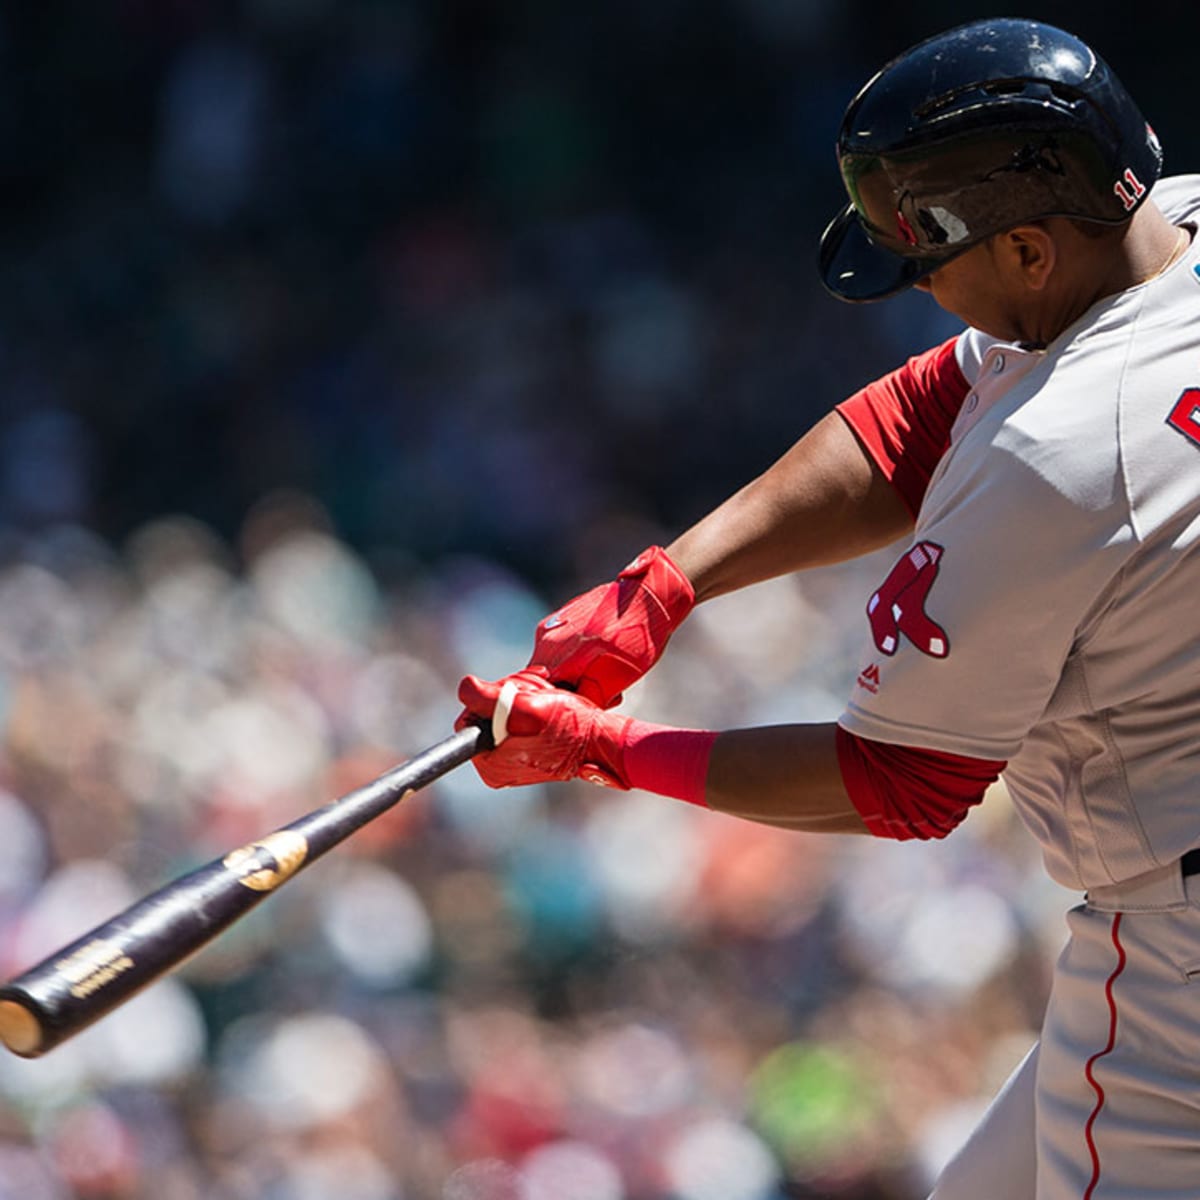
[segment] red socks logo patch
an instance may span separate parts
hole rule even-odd
[[[881,587],[872,596],[866,609],[875,643],[881,653],[890,656],[896,652],[901,634],[907,637],[919,651],[936,658],[945,658],[949,652],[949,642],[945,631],[923,611],[926,599],[939,570],[939,561],[945,550],[933,542],[924,541],[917,544],[898,561]]]

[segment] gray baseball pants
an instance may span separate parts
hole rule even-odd
[[[1057,963],[1040,1042],[1018,1066],[964,1146],[944,1170],[929,1200],[1200,1200],[1200,875],[1185,878],[1177,863],[1128,882],[1090,891],[1085,903],[1068,913],[1070,938]]]

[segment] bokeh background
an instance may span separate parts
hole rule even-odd
[[[815,239],[841,200],[831,147],[841,109],[877,65],[924,35],[993,9],[938,1],[914,8],[855,0],[509,0],[82,0],[63,2],[0,5],[0,974],[14,973],[151,888],[362,782],[450,731],[461,673],[500,674],[525,662],[533,623],[554,604],[610,575],[647,543],[667,540],[771,461],[848,391],[955,329],[924,296],[861,309],[834,303],[814,279]],[[0,1058],[0,1199],[13,1200],[916,1200],[1034,1036],[1070,897],[1049,884],[1001,789],[945,844],[910,846],[787,835],[652,797],[573,785],[490,794],[466,767],[410,801],[296,880],[177,975],[42,1061]],[[709,726],[836,717],[857,663],[861,603],[890,558],[872,557],[704,605],[627,704],[642,717]],[[1139,98],[1176,171],[1200,168],[1189,97],[1199,19],[1191,5],[1139,22],[1121,8],[1044,3],[1036,14],[1091,39]]]

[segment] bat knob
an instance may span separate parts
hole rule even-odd
[[[41,1025],[36,1016],[22,1005],[10,1000],[2,1000],[0,1004],[0,1040],[11,1052],[24,1057],[36,1057],[40,1052],[43,1036]]]

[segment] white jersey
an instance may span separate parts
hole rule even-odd
[[[912,543],[870,612],[872,640],[841,725],[869,739],[1006,762],[1005,781],[1022,818],[1043,846],[1048,870],[1059,883],[1084,890],[1122,881],[1167,864],[1200,843],[1200,236],[1181,260],[1157,278],[1099,302],[1045,349],[1030,350],[968,331],[958,339],[957,358],[971,387],[924,497]],[[1161,181],[1153,200],[1175,224],[1200,222],[1200,175]]]

